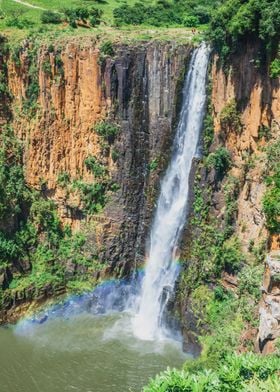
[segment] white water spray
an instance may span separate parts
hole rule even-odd
[[[150,236],[150,246],[147,265],[142,285],[139,310],[133,321],[134,335],[144,340],[153,340],[160,337],[163,333],[162,328],[162,315],[170,293],[172,293],[177,275],[176,260],[177,246],[186,220],[187,206],[189,191],[189,178],[193,159],[197,152],[203,120],[206,97],[206,88],[207,68],[210,49],[203,43],[199,48],[195,49],[191,59],[183,91],[183,105],[181,110],[179,122],[174,142],[172,158],[162,182],[160,194]]]

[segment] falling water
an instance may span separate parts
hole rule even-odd
[[[176,260],[177,246],[186,220],[187,206],[189,191],[189,178],[193,159],[197,152],[203,120],[206,97],[206,83],[209,49],[204,43],[195,50],[192,56],[184,86],[183,95],[183,105],[181,110],[179,122],[174,142],[172,158],[161,185],[161,190],[150,235],[150,246],[147,265],[141,291],[139,309],[133,321],[133,328],[136,336],[144,340],[153,340],[160,337],[164,333],[162,327],[162,314],[169,297],[173,290],[177,275]]]

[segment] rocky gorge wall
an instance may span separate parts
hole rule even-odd
[[[247,41],[223,66],[218,56],[214,54],[209,75],[209,102],[204,131],[205,158],[197,165],[193,198],[194,208],[190,217],[190,225],[187,229],[183,241],[183,257],[190,261],[183,273],[182,284],[193,288],[183,289],[183,318],[185,334],[185,348],[200,352],[197,344],[200,340],[199,336],[209,332],[209,327],[204,319],[205,308],[198,306],[196,295],[200,296],[201,303],[216,290],[223,290],[240,299],[245,295],[252,309],[245,315],[240,316],[254,319],[253,323],[246,321],[238,343],[238,349],[242,351],[250,344],[255,345],[255,350],[265,352],[274,351],[276,339],[279,335],[280,321],[279,285],[273,277],[280,258],[274,257],[274,268],[270,275],[270,264],[267,260],[264,284],[262,284],[265,259],[270,260],[269,252],[279,252],[280,244],[280,233],[268,231],[263,207],[263,200],[267,187],[267,179],[270,164],[267,149],[278,143],[280,134],[280,92],[279,79],[270,79],[268,64],[262,61],[262,52],[258,42]],[[234,252],[244,259],[239,267],[234,264]],[[244,283],[251,286],[246,293],[243,287]],[[260,304],[258,294],[262,291],[263,295]],[[215,237],[217,232],[222,233],[222,238]],[[256,296],[251,295],[255,284]],[[251,278],[253,274],[256,278],[254,283]],[[279,158],[274,163],[279,166]],[[209,242],[209,237],[216,238]],[[234,324],[232,319],[229,324]]]
[[[8,87],[7,99],[8,103],[1,112],[1,122],[3,129],[6,123],[13,127],[15,134],[23,143],[23,164],[26,182],[31,189],[36,189],[47,199],[55,201],[62,224],[70,226],[74,232],[87,232],[91,248],[95,248],[100,262],[114,275],[126,275],[144,260],[147,231],[151,220],[160,174],[167,164],[178,112],[180,108],[180,93],[192,46],[173,43],[140,43],[133,46],[121,45],[109,46],[108,53],[104,53],[97,42],[90,40],[82,43],[70,41],[62,44],[38,45],[31,41],[25,41],[22,47],[15,48],[4,55],[2,65]],[[95,196],[91,184],[107,188],[100,202],[93,203]],[[9,272],[4,272],[2,283],[7,286],[7,277],[18,273],[14,266]],[[113,135],[105,134],[111,130]],[[97,132],[98,125],[101,131]]]
[[[156,42],[114,46],[105,54],[100,45],[95,41],[57,43],[53,45],[34,47],[32,42],[26,41],[23,47],[6,57],[0,56],[0,63],[10,93],[2,95],[0,109],[1,125],[10,124],[23,145],[23,163],[26,182],[30,188],[36,189],[46,198],[55,202],[63,225],[70,225],[74,232],[87,232],[88,248],[96,248],[96,254],[108,273],[120,276],[127,275],[144,262],[147,236],[158,191],[160,176],[168,162],[181,99],[180,91],[193,45]],[[279,235],[268,232],[262,206],[266,185],[264,179],[268,163],[265,149],[276,141],[280,132],[280,100],[279,79],[272,80],[268,74],[268,69],[259,65],[259,46],[249,41],[242,50],[230,59],[228,69],[222,67],[217,56],[213,57],[209,70],[208,119],[211,118],[213,135],[207,135],[207,123],[204,130],[205,158],[194,166],[193,174],[194,188],[192,199],[194,206],[182,242],[182,259],[186,262],[180,283],[179,313],[185,338],[185,348],[197,354],[200,350],[199,336],[207,331],[207,322],[201,316],[206,310],[197,303],[200,286],[205,295],[199,301],[200,305],[212,289],[219,286],[238,297],[243,278],[225,263],[218,274],[211,262],[217,256],[211,254],[213,246],[229,258],[228,248],[237,243],[246,259],[244,275],[258,271],[257,292],[261,286],[263,273],[259,273],[268,252],[279,250]],[[250,296],[252,318],[256,321],[260,318],[260,328],[248,322],[240,333],[243,337],[239,349],[243,350],[248,341],[254,342],[257,350],[268,352],[274,349],[274,343],[279,334],[279,282],[275,277],[275,264],[279,261],[273,257],[273,272],[267,262],[260,309]],[[229,153],[231,163],[224,174],[211,165],[209,156],[224,147]],[[5,288],[20,269],[16,264],[12,267],[0,272],[0,284]],[[105,198],[95,204],[95,190],[91,188],[92,184],[100,185],[101,179],[105,185]],[[226,245],[218,246],[210,241],[215,235],[229,230]],[[10,317],[18,303],[26,303],[26,293],[8,305]],[[69,274],[74,267],[67,261],[64,267]],[[40,298],[52,295],[44,287]],[[246,266],[253,266],[252,272]]]
[[[234,176],[239,183],[236,214],[235,232],[241,244],[243,252],[249,254],[252,247],[263,246],[263,256],[261,262],[265,264],[264,283],[260,282],[260,289],[263,293],[259,309],[260,324],[258,330],[256,349],[267,353],[275,350],[275,342],[280,333],[280,308],[279,283],[274,277],[280,266],[279,252],[280,246],[280,233],[270,233],[267,229],[265,217],[263,210],[263,200],[267,185],[265,181],[270,159],[265,150],[279,140],[280,134],[280,78],[270,79],[268,67],[259,65],[260,47],[249,42],[232,60],[228,76],[217,65],[217,57],[214,61],[212,72],[213,89],[212,94],[215,133],[218,138],[223,126],[221,119],[223,115],[222,111],[230,101],[234,100],[237,104],[237,109],[240,114],[240,131],[238,132],[235,126],[228,126],[224,140],[224,144],[231,153],[233,160],[233,166],[228,175]],[[271,266],[271,259],[273,254],[274,269]],[[264,135],[263,129],[270,135]]]

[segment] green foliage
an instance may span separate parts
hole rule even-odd
[[[270,140],[272,135],[271,134],[271,129],[269,127],[262,124],[261,124],[258,131],[258,135],[259,139],[264,138],[266,142]]]
[[[227,355],[219,364],[219,368],[214,370],[210,369],[206,370],[197,370],[193,372],[186,370],[181,371],[169,369],[157,376],[154,380],[150,381],[149,385],[143,389],[143,392],[199,392],[208,391],[223,392],[227,391],[230,392],[253,391],[257,392],[274,390],[279,380],[278,372],[280,365],[280,358],[274,354],[266,357],[251,353],[241,355],[235,354]]]
[[[239,183],[238,179],[232,176],[229,176],[226,181],[223,187],[224,194],[226,207],[224,216],[225,226],[224,232],[225,234],[225,238],[228,238],[232,233],[233,235],[233,230],[236,219],[237,207],[237,200],[239,193]]]
[[[239,294],[240,296],[244,295],[245,296],[249,294],[252,295],[257,302],[260,298],[261,293],[260,286],[263,276],[263,265],[254,265],[256,266],[246,265],[240,272],[238,276],[239,280],[238,287]]]
[[[214,216],[212,210],[213,189],[201,183],[199,173],[195,180],[193,210],[190,230],[192,234],[188,249],[189,253],[185,256],[188,261],[181,275],[180,292],[183,299],[187,294],[189,308],[193,313],[196,319],[197,333],[203,349],[202,354],[199,359],[186,364],[186,368],[191,372],[209,367],[216,369],[224,358],[238,348],[242,332],[249,325],[256,328],[257,316],[257,306],[260,294],[260,287],[262,280],[262,268],[258,266],[249,266],[243,253],[238,238],[232,235],[235,222],[236,203],[239,193],[239,181],[234,177],[229,177],[224,181],[222,190],[225,197],[224,222]],[[234,295],[218,283],[224,271],[238,276],[240,284]],[[198,174],[203,167],[203,162],[198,167]],[[249,346],[251,342],[246,340],[243,345]],[[254,254],[256,261],[259,256]]]
[[[278,0],[250,0],[246,1],[238,0],[226,0],[220,4],[217,10],[213,11],[210,26],[209,38],[213,41],[215,49],[220,53],[222,60],[226,58],[230,52],[232,52],[238,48],[238,43],[243,39],[253,35],[261,40],[268,50],[275,50],[278,46],[280,34],[280,16]]]
[[[98,183],[88,184],[81,181],[75,181],[74,187],[78,189],[81,193],[81,198],[84,205],[85,211],[89,214],[94,214],[100,212],[106,203],[106,197],[107,183]]]
[[[70,229],[61,225],[57,212],[57,208],[54,202],[41,196],[39,192],[29,189],[25,183],[22,159],[22,145],[16,138],[13,131],[10,127],[4,127],[0,137],[1,141],[0,156],[0,215],[1,219],[0,238],[0,268],[8,277],[9,288],[6,281],[4,288],[2,281],[0,286],[1,302],[11,300],[15,298],[36,298],[47,291],[51,293],[58,288],[66,290],[68,281],[83,280],[88,287],[93,285],[92,272],[99,268],[94,247],[87,249],[85,237],[79,233],[72,234]],[[60,181],[67,184],[70,179],[68,174],[63,172],[60,176]],[[73,266],[69,273],[66,268],[69,263]]]
[[[23,16],[24,15],[24,11],[19,9],[18,10],[14,10],[9,12],[9,13],[5,18],[5,23],[7,27],[14,27],[22,30],[23,29],[32,27],[34,23],[33,22],[33,21]]]
[[[210,75],[208,75],[210,80],[208,81],[207,86],[207,108],[203,124],[203,143],[204,155],[207,156],[209,152],[210,147],[214,140],[214,122],[212,112],[213,114],[212,99],[212,83]]]
[[[50,10],[45,10],[47,11],[43,11],[41,15],[41,20],[43,24],[58,24],[62,22],[62,19],[60,14],[56,12],[54,12]]]
[[[70,177],[69,173],[65,172],[61,172],[61,174],[60,172],[57,179],[57,183],[62,187],[66,187],[70,182]]]
[[[263,200],[263,210],[265,214],[267,226],[271,233],[280,233],[280,142],[279,137],[275,142],[268,147],[266,152],[267,154],[267,175],[265,179],[267,185],[267,189],[264,195]]]
[[[85,164],[88,170],[90,170],[94,175],[97,178],[103,177],[106,173],[106,169],[103,164],[99,162],[97,158],[93,156],[90,156],[85,159]]]
[[[114,50],[113,45],[111,41],[106,41],[102,43],[100,47],[100,51],[101,55],[106,56],[110,56],[110,57],[114,56]]]
[[[50,200],[46,200],[39,198],[34,200],[31,206],[30,211],[30,218],[33,224],[36,228],[37,234],[39,234],[43,232],[47,233],[48,241],[49,239],[50,244],[58,244],[60,239],[63,237],[63,233],[57,213],[55,204]]]
[[[92,27],[93,27],[100,24],[101,20],[102,12],[101,10],[94,7],[90,7],[90,8],[80,6],[82,7],[72,8],[67,8],[63,10],[65,16],[71,27],[76,28],[77,26],[77,22],[81,22],[86,23],[89,21]]]
[[[99,122],[94,128],[95,132],[109,143],[113,143],[113,142],[119,131],[119,127],[117,125],[104,120],[104,121]]]
[[[90,11],[89,21],[91,26],[94,27],[98,26],[101,23],[102,11],[96,8],[92,8]]]
[[[14,63],[16,67],[20,67],[21,64],[20,55],[22,51],[22,50],[21,46],[13,46],[15,47],[11,48],[11,58]]]
[[[42,68],[43,72],[50,76],[52,72],[50,60],[49,59],[45,59],[42,63]]]
[[[148,165],[148,169],[150,172],[154,172],[158,167],[158,165],[159,163],[157,158],[153,159]]]
[[[7,71],[3,69],[3,71],[0,71],[0,93],[2,97],[10,97],[10,94],[7,79]]]
[[[1,143],[0,152],[0,185],[1,183],[0,192],[0,216],[1,220],[9,218],[10,214],[16,215],[22,212],[24,204],[27,202],[30,196],[29,192],[25,185],[24,176],[22,165],[22,147],[20,142],[15,137],[12,128],[9,127],[3,128],[0,138]]]
[[[117,26],[126,25],[141,25],[164,26],[180,25],[188,27],[195,27],[199,24],[208,23],[210,18],[211,6],[214,7],[218,2],[214,0],[211,5],[203,0],[198,1],[190,0],[186,0],[168,1],[162,0],[149,4],[145,4],[138,1],[132,5],[123,4],[113,10],[114,21]]]
[[[39,93],[39,88],[40,90],[39,84],[38,73],[39,75],[38,68],[38,47],[39,43],[35,41],[29,41],[29,47],[26,49],[28,62],[28,77],[26,90],[25,94],[25,98],[23,102],[23,110],[25,114],[29,117],[33,117],[37,110],[37,104]],[[22,49],[20,48],[16,48],[12,56],[20,64],[19,58],[19,54]]]
[[[280,74],[280,60],[279,58],[275,58],[271,63],[270,68],[270,74],[271,78],[275,78],[273,79],[279,78]]]
[[[188,16],[188,15],[184,17],[183,21],[183,25],[186,27],[197,27],[199,23],[199,21],[197,17],[195,16]]]
[[[209,113],[205,116],[204,120],[203,131],[203,138],[204,150],[206,154],[206,156],[208,152],[210,147],[214,140],[214,131],[213,116]]]
[[[222,110],[220,116],[220,121],[222,129],[226,131],[228,130],[230,131],[234,131],[238,133],[242,132],[242,126],[240,116],[240,114],[237,109],[237,105],[235,100],[230,100],[232,101],[228,102]]]
[[[244,256],[241,251],[240,248],[240,244],[237,238],[233,237],[224,242],[221,249],[221,253],[219,254],[218,255],[218,262],[220,266],[221,270],[226,270],[232,273],[237,272],[240,268],[243,261],[244,263]]]
[[[218,174],[223,175],[228,171],[232,164],[231,156],[229,152],[226,148],[222,147],[220,147],[214,152],[209,154],[206,161],[206,166],[209,168],[214,168],[217,172]]]
[[[278,184],[274,183],[266,192],[263,199],[263,210],[266,216],[266,221],[268,229],[273,233],[280,233],[280,181]]]
[[[119,160],[119,155],[120,155],[118,151],[119,150],[113,149],[112,148],[111,155],[113,162],[117,162],[118,158]]]

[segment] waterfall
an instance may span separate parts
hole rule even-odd
[[[200,47],[194,50],[189,66],[183,90],[183,102],[173,147],[173,151],[171,161],[161,184],[161,190],[150,235],[148,259],[140,295],[138,311],[133,321],[133,329],[136,336],[144,340],[154,340],[162,335],[162,314],[169,297],[173,290],[178,271],[176,260],[177,247],[186,219],[189,190],[189,178],[193,160],[197,152],[203,120],[206,97],[206,84],[209,49],[204,42]]]

